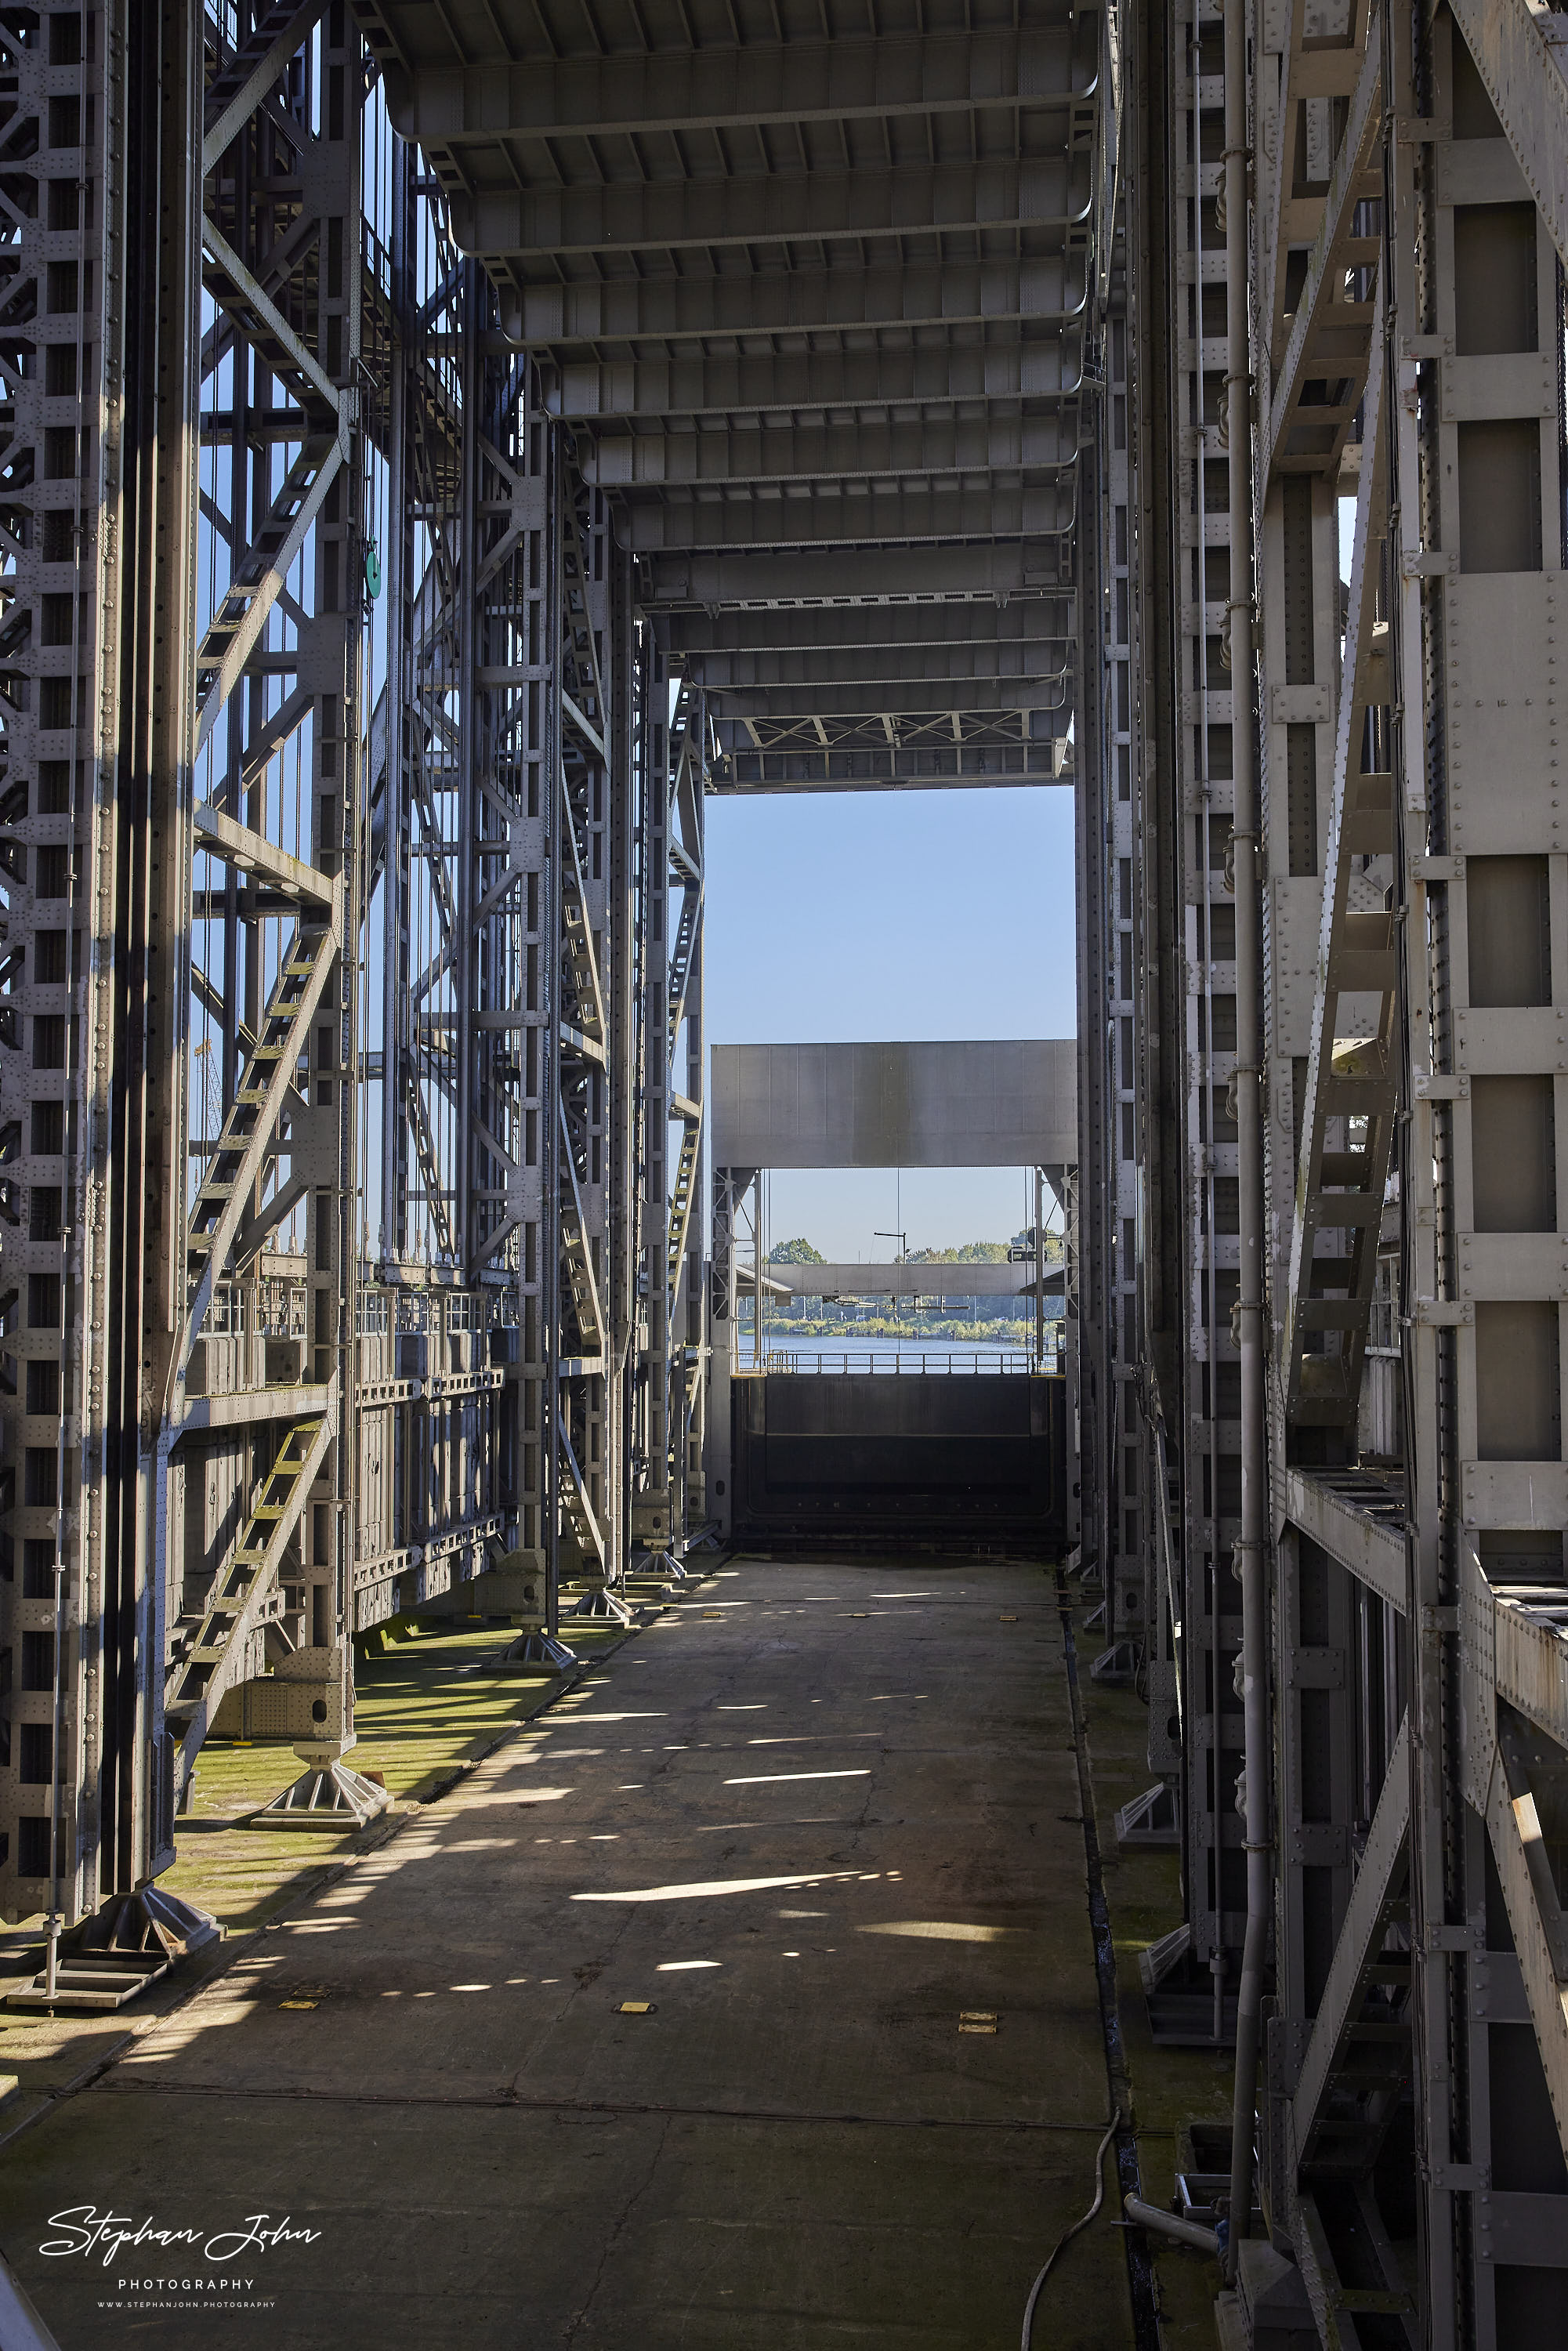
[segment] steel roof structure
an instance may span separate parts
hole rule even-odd
[[[418,143],[444,194],[455,245],[482,262],[498,291],[501,331],[531,352],[545,409],[574,427],[585,479],[609,492],[656,632],[683,674],[708,695],[724,785],[1045,776],[1061,769],[1071,708],[1071,544],[1097,214],[1103,209],[1101,16],[1078,8],[909,5],[876,12],[841,6],[626,6],[574,5],[443,10],[399,5],[361,11],[397,131]],[[887,616],[919,599],[919,636],[893,640]],[[738,623],[758,661],[723,660]]]

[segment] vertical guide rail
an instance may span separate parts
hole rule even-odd
[[[667,667],[662,654],[649,643],[650,688],[646,722],[649,753],[644,810],[643,982],[643,1016],[644,1063],[643,1161],[644,1254],[642,1266],[645,1365],[642,1459],[632,1525],[632,1541],[662,1551],[673,1541],[673,1503],[667,1468],[671,1440],[671,1300],[667,1269],[670,1240],[669,1140],[671,1073],[670,992],[670,844],[673,810],[680,768],[686,757],[690,695],[683,688],[672,713]]]
[[[174,1792],[158,1680],[142,1661],[161,1655],[169,1613],[161,1436],[183,1305],[183,1223],[191,697],[187,669],[193,622],[194,494],[185,451],[194,413],[194,233],[199,198],[190,152],[177,143],[193,129],[195,33],[188,9],[131,10],[110,37],[124,40],[122,249],[101,265],[127,275],[107,301],[125,303],[104,389],[123,394],[118,501],[104,476],[104,524],[118,541],[121,608],[114,766],[99,772],[97,790],[113,803],[116,838],[94,843],[88,888],[98,926],[113,904],[113,996],[99,998],[92,1096],[81,1103],[86,1155],[79,1178],[104,1254],[108,1377],[99,1410],[89,1395],[78,1431],[84,1456],[96,1451],[101,1656],[93,1659],[84,1621],[85,1715],[97,1672],[100,1729],[97,1871],[78,1879],[80,1909],[162,1869],[172,1855]],[[78,807],[84,776],[74,732],[68,742],[70,803]],[[68,684],[73,729],[83,723],[79,679]],[[155,243],[141,229],[155,201],[161,228]],[[47,724],[48,684],[39,680],[38,719]],[[35,933],[34,974],[42,977],[44,941]],[[83,298],[90,273],[86,261],[73,277]],[[78,968],[74,932],[65,969]]]
[[[1239,1308],[1241,1364],[1241,1531],[1238,1547],[1241,1586],[1247,1878],[1246,1928],[1239,1990],[1228,2267],[1232,2274],[1251,2216],[1253,2126],[1266,1952],[1270,1919],[1270,1819],[1268,1738],[1268,1494],[1265,1367],[1259,895],[1253,711],[1252,597],[1249,516],[1251,493],[1247,26],[1245,0],[1225,0],[1225,176],[1227,282],[1227,363],[1231,562],[1228,611],[1231,671],[1237,980],[1236,1113],[1239,1167]]]
[[[1409,24],[1391,8],[1383,32],[1388,114],[1411,136],[1385,139],[1385,401],[1390,488],[1392,798],[1403,996],[1396,1029],[1402,1106],[1399,1299],[1437,1298],[1451,1275],[1453,1110],[1437,1073],[1452,1071],[1453,1037],[1445,973],[1451,891],[1420,880],[1427,857],[1450,849],[1446,791],[1441,790],[1442,585],[1406,560],[1423,545],[1442,544],[1442,513],[1433,478],[1432,369],[1407,356],[1410,340],[1437,328],[1434,154],[1420,138],[1433,110],[1431,31],[1414,52]],[[1467,1963],[1442,1928],[1463,1910],[1464,1844],[1453,1784],[1460,1764],[1454,1640],[1438,1631],[1439,1611],[1458,1600],[1452,1332],[1408,1315],[1399,1333],[1408,1506],[1406,1624],[1415,1630],[1408,1677],[1409,1862],[1412,2062],[1422,2088],[1416,2131],[1424,2187],[1416,2212],[1430,2351],[1453,2351],[1470,2336],[1469,2196],[1455,2160],[1467,2155],[1465,2067],[1449,2063],[1469,2040]],[[1437,705],[1426,727],[1414,715]]]
[[[1157,902],[1135,887],[1139,842],[1148,840],[1145,768],[1140,750],[1145,699],[1141,679],[1136,513],[1140,485],[1137,454],[1141,404],[1134,360],[1137,315],[1124,270],[1103,326],[1103,505],[1094,517],[1101,535],[1101,608],[1106,642],[1103,666],[1103,736],[1100,829],[1107,1001],[1103,1051],[1108,1128],[1104,1259],[1110,1287],[1105,1433],[1110,1501],[1104,1624],[1107,1645],[1128,1644],[1110,1668],[1125,1674],[1133,1649],[1144,1651],[1147,1636],[1149,1461],[1147,1437],[1152,1395],[1141,1369],[1145,1316],[1144,1224],[1152,1137],[1141,1081],[1150,1008],[1145,963]],[[1113,242],[1126,239],[1128,207],[1125,195],[1109,227]]]
[[[636,1309],[636,1191],[638,1042],[642,1009],[635,993],[636,841],[643,742],[640,653],[634,611],[632,559],[607,528],[605,561],[611,572],[609,603],[610,697],[607,924],[610,1066],[605,1107],[605,1177],[608,1193],[607,1240],[606,1460],[604,1528],[610,1576],[623,1575],[630,1553],[632,1347]]]
[[[1112,977],[1105,967],[1107,936],[1103,818],[1105,763],[1104,622],[1100,532],[1097,523],[1082,530],[1076,542],[1079,700],[1075,719],[1076,934],[1078,941],[1078,1093],[1081,1149],[1078,1232],[1080,1427],[1082,1501],[1081,1546],[1084,1575],[1107,1581],[1113,1502],[1113,1421],[1110,1344],[1113,1272],[1111,1232],[1113,1116],[1108,1092],[1104,1023]],[[1087,517],[1100,517],[1103,500],[1100,433],[1079,454],[1078,509]]]
[[[706,1243],[703,1228],[707,1140],[706,1114],[706,1058],[703,949],[706,895],[705,811],[709,768],[709,724],[706,700],[699,689],[689,695],[686,754],[677,779],[675,819],[679,835],[677,860],[681,903],[677,938],[682,960],[672,978],[673,1054],[677,1048],[679,1022],[685,1020],[685,1110],[690,1164],[681,1268],[672,1290],[672,1412],[676,1417],[672,1437],[672,1494],[679,1488],[685,1531],[690,1536],[708,1516],[705,1470],[707,1351],[706,1342],[704,1281]]]
[[[0,1301],[5,1379],[0,1384],[0,1645],[47,1655],[48,1673],[23,1672],[0,1750],[0,1910],[12,1918],[44,1912],[57,1933],[168,1862],[173,1799],[154,1656],[170,1612],[159,1544],[161,1430],[183,1290],[184,1055],[195,482],[189,469],[196,402],[193,325],[199,39],[186,8],[44,14],[3,32],[15,141],[37,193],[14,235],[11,315],[29,321],[0,340],[0,368],[13,408],[13,495],[0,785],[0,887],[7,904],[0,999],[7,1046],[0,1076],[6,1274]]]
[[[1223,141],[1222,26],[1218,1],[1195,0],[1174,75],[1173,142],[1185,165],[1193,202],[1177,204],[1173,300],[1187,360],[1176,375],[1173,490],[1176,528],[1193,534],[1192,572],[1176,582],[1180,625],[1179,765],[1186,986],[1183,1264],[1186,1448],[1183,1525],[1186,1588],[1180,1614],[1188,1661],[1181,1828],[1193,1956],[1213,1977],[1217,2038],[1223,2038],[1226,1980],[1240,1928],[1224,1765],[1235,1744],[1234,1712],[1226,1703],[1228,1646],[1235,1644],[1235,1613],[1223,1565],[1239,1529],[1239,1348],[1229,1313],[1237,1286],[1237,1148],[1229,1082],[1234,1066],[1238,972],[1228,839],[1234,813],[1224,602],[1232,567],[1244,561],[1231,519],[1220,425],[1222,341],[1210,256],[1218,245]]]

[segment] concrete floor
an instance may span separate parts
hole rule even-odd
[[[992,1563],[831,1565],[735,1561],[318,1894],[231,1946],[228,1965],[143,2031],[110,2067],[0,2149],[0,2228],[6,2252],[62,2345],[395,2346],[646,2351],[905,2345],[963,2351],[1016,2344],[1025,2294],[1044,2253],[1086,2204],[1108,2095],[1085,1898],[1083,1846],[1053,1578]],[[1134,2340],[1122,2240],[1108,2215],[1070,2248],[1045,2291],[1035,2344],[1120,2351]],[[217,2264],[185,2246],[47,2258],[50,2215],[81,2205],[209,2238],[259,2213],[314,2234]],[[200,2291],[121,2293],[119,2279],[200,2280]],[[974,2011],[996,2012],[994,2034],[959,2031]]]

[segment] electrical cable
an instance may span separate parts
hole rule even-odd
[[[1021,2351],[1030,2351],[1034,2316],[1039,2298],[1053,2266],[1068,2243],[1096,2219],[1103,2201],[1103,2159],[1105,2152],[1123,2119],[1119,2105],[1113,2111],[1109,2124],[1098,2146],[1095,2163],[1096,2187],[1093,2200],[1089,2210],[1062,2234],[1033,2283],[1026,2305],[1022,2323]]]

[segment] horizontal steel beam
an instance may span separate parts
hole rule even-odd
[[[925,341],[892,348],[882,339],[874,350],[844,348],[709,356],[704,353],[556,362],[547,352],[540,360],[542,404],[549,413],[574,420],[632,416],[692,417],[703,414],[972,401],[1040,399],[1078,392],[1082,381],[1082,340],[1076,324],[1041,329],[1034,318],[986,328],[984,340]]]
[[[685,611],[660,614],[654,625],[659,643],[674,657],[725,653],[750,654],[792,653],[818,649],[835,654],[854,647],[873,649],[968,645],[996,645],[1071,640],[1075,636],[1075,601],[1071,596],[1030,594],[1014,597],[1007,602],[858,603],[737,611]]]
[[[211,1430],[246,1428],[287,1418],[299,1418],[331,1410],[335,1391],[331,1385],[303,1383],[190,1396],[183,1417],[171,1427],[171,1443]]]
[[[879,682],[710,689],[716,715],[723,718],[786,721],[849,716],[874,718],[971,711],[1007,712],[1066,709],[1068,674],[1065,668],[1055,674],[1028,680],[931,677],[896,683]]]
[[[790,496],[757,496],[740,488],[619,505],[615,517],[619,542],[638,554],[683,549],[872,544],[879,542],[980,538],[988,535],[1041,538],[1069,533],[1076,517],[1072,484],[1065,482],[1035,486],[967,486],[948,488],[898,483],[869,489],[829,487]]]
[[[607,490],[800,480],[821,484],[839,478],[907,477],[995,472],[1061,471],[1076,463],[1078,442],[1076,421],[1051,412],[1041,414],[990,414],[959,421],[913,416],[884,422],[794,424],[769,420],[755,425],[692,425],[674,420],[668,430],[602,434],[582,460],[583,479]]]
[[[1406,1612],[1407,1549],[1404,1510],[1387,1486],[1375,1477],[1353,1471],[1313,1471],[1288,1466],[1282,1472],[1285,1516],[1334,1560],[1402,1615]]]
[[[977,544],[948,548],[850,549],[829,554],[805,551],[779,553],[692,549],[655,555],[642,566],[641,598],[646,606],[746,607],[845,607],[870,602],[900,605],[923,601],[936,605],[967,597],[1003,604],[1013,597],[1065,587],[1058,549],[993,539],[988,531]]]
[[[1076,225],[1087,215],[1091,196],[1086,157],[1072,169],[1065,151],[1044,156],[920,166],[741,174],[727,179],[685,177],[601,186],[496,188],[451,201],[454,236],[461,250],[486,259],[538,256],[551,270],[561,256],[629,250],[845,238]]]
[[[720,740],[727,746],[709,772],[708,791],[722,796],[776,791],[845,791],[1046,786],[1073,782],[1071,766],[1058,767],[1061,741],[1022,742],[1015,729],[1009,739],[981,721],[964,721],[964,741],[936,749],[929,742],[897,745],[846,738],[829,748],[757,749],[747,740],[737,748],[727,738],[743,735],[744,729],[720,726]]]
[[[1058,775],[1051,772],[1012,778],[992,774],[960,773],[950,776],[904,771],[902,768],[871,776],[839,778],[816,775],[738,779],[727,768],[708,782],[709,797],[746,797],[775,792],[807,793],[861,792],[870,790],[907,791],[930,789],[995,789],[1000,784],[1051,786],[1060,783],[1071,788],[1074,780],[1071,768]]]
[[[503,329],[514,342],[529,347],[592,344],[768,334],[812,334],[864,328],[909,329],[985,325],[996,321],[1058,321],[1080,316],[1084,301],[1081,266],[1056,253],[1036,257],[818,269],[739,270],[725,274],[625,278],[499,288]]]
[[[898,1260],[877,1263],[825,1262],[814,1264],[772,1263],[773,1286],[788,1296],[810,1298],[876,1297],[1018,1298],[1033,1290],[1033,1266],[1003,1262],[931,1262]]]
[[[988,679],[1034,680],[1059,677],[1072,653],[1070,639],[1052,642],[1019,640],[941,646],[919,645],[802,650],[791,652],[706,653],[686,656],[686,673],[710,693],[796,685],[811,689],[850,684],[868,685],[926,682],[937,706],[949,684]]]
[[[442,152],[470,142],[526,141],[698,131],[706,126],[831,121],[855,115],[926,115],[980,108],[1000,109],[1087,98],[1093,94],[1092,70],[1075,61],[1073,32],[1062,25],[1032,30],[753,44],[604,57],[495,56],[460,67],[444,60],[422,62],[413,75],[392,64],[384,70],[389,116],[401,137],[423,144],[438,164]],[[538,30],[528,30],[527,46],[537,45]]]

